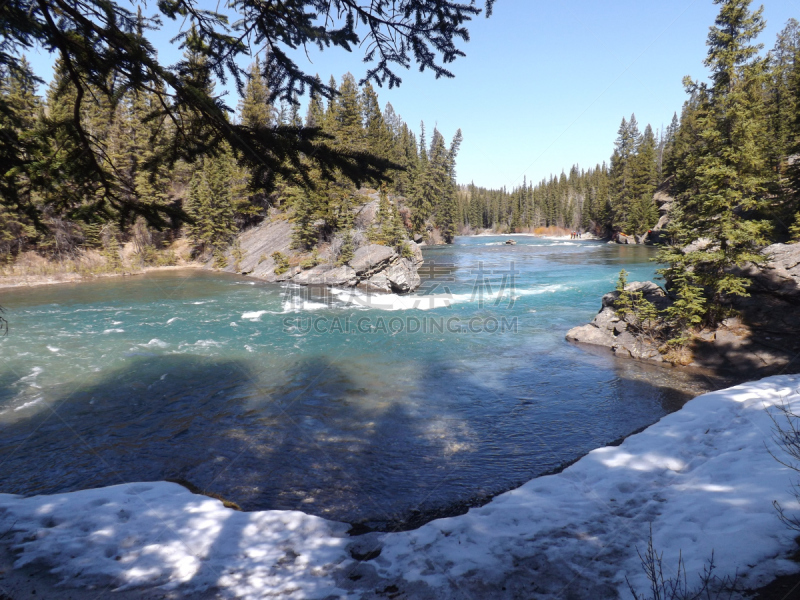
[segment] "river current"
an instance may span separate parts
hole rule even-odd
[[[339,290],[311,290],[198,270],[180,270],[70,284],[0,290],[0,302],[11,325],[9,334],[0,340],[0,492],[29,495],[77,490],[132,481],[175,479],[238,503],[244,509],[294,509],[379,530],[411,526],[479,503],[654,422],[695,395],[717,386],[702,376],[592,352],[564,341],[566,330],[590,320],[624,267],[631,281],[654,278],[651,248],[515,236],[516,245],[504,245],[505,237],[460,237],[454,246],[425,249],[423,288],[411,296],[370,296]]]

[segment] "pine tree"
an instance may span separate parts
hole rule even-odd
[[[266,128],[273,126],[274,116],[274,111],[270,101],[270,91],[262,75],[260,62],[257,57],[255,62],[250,66],[248,79],[245,88],[243,97],[240,102],[239,106],[240,120],[242,124],[252,129]]]
[[[333,130],[338,147],[353,152],[365,151],[364,129],[362,123],[362,115],[355,78],[348,72],[343,77],[332,113]]]
[[[36,94],[36,81],[29,64],[24,56],[17,67],[7,72],[0,71],[0,103],[4,108],[0,113],[0,170],[0,255],[0,262],[11,259],[11,254],[23,250],[29,241],[36,237],[33,197],[32,180],[33,163],[39,156],[39,140],[36,130],[40,107],[40,101]]]
[[[762,10],[749,11],[750,0],[715,0],[721,7],[715,26],[711,28],[708,40],[709,51],[705,63],[711,70],[711,86],[687,84],[698,104],[695,117],[700,144],[689,149],[687,159],[694,176],[678,199],[681,207],[671,231],[678,245],[663,250],[659,257],[669,265],[663,271],[669,282],[685,279],[687,288],[704,288],[710,296],[708,319],[713,324],[724,314],[723,302],[730,295],[747,295],[748,280],[731,272],[732,267],[741,266],[748,262],[759,263],[765,259],[758,250],[766,243],[770,228],[769,222],[758,216],[764,210],[770,179],[766,150],[766,124],[763,91],[767,63],[757,55],[761,46],[751,43],[763,29]],[[705,249],[685,252],[680,247],[700,238],[711,240]]]
[[[627,224],[627,216],[629,212],[629,207],[633,196],[631,188],[632,170],[639,134],[635,116],[632,115],[630,123],[624,117],[619,128],[614,151],[611,160],[612,225],[619,229],[624,229]]]
[[[364,126],[364,133],[366,150],[374,156],[384,159],[389,159],[392,152],[392,136],[389,127],[385,121],[379,105],[378,97],[373,87],[368,81],[363,88],[361,96],[361,102]]]
[[[237,230],[234,219],[233,200],[233,173],[234,161],[230,155],[224,154],[217,157],[207,157],[201,160],[195,170],[190,189],[184,208],[191,221],[186,228],[188,236],[201,251],[212,251],[219,266],[221,254],[228,246]]]

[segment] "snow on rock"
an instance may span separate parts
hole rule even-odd
[[[795,474],[771,457],[769,451],[778,452],[771,438],[772,421],[766,409],[783,401],[800,413],[800,376],[779,376],[704,395],[619,445],[595,450],[560,474],[538,478],[462,516],[434,521],[414,531],[347,538],[347,526],[297,512],[277,511],[242,513],[224,508],[219,501],[195,495],[172,483],[130,484],[66,494],[28,498],[0,495],[0,530],[12,532],[18,567],[34,562],[48,566],[70,586],[84,586],[113,580],[119,588],[162,586],[186,597],[204,590],[216,590],[222,597],[343,598],[401,597],[406,598],[629,598],[626,577],[642,592],[648,587],[635,549],[645,550],[651,523],[656,551],[663,552],[665,575],[673,575],[681,552],[691,584],[713,552],[720,576],[740,574],[740,583],[755,588],[777,574],[795,571],[798,566],[784,558],[794,547],[793,535],[779,520],[771,502],[777,500],[793,514],[799,509],[789,487]]]

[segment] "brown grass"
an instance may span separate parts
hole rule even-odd
[[[534,235],[551,236],[567,236],[571,234],[572,230],[566,228],[554,226],[547,227],[538,227],[533,230]]]

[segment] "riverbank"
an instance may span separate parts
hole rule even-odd
[[[138,276],[153,272],[186,270],[184,269],[198,269],[207,268],[202,263],[188,262],[180,265],[160,266],[147,266],[136,270],[89,274],[83,275],[79,273],[64,273],[53,275],[0,276],[0,289],[9,288],[32,287],[46,285],[87,282],[105,278],[126,277]]]
[[[243,513],[224,508],[221,502],[193,494],[177,485],[160,481],[24,499],[1,494],[3,546],[16,554],[16,570],[4,572],[3,586],[13,594],[30,588],[32,571],[49,573],[37,595],[59,580],[76,600],[105,589],[136,590],[139,596],[261,598],[268,593],[288,598],[335,598],[354,597],[457,598],[468,596],[501,598],[574,596],[598,599],[628,597],[626,578],[641,592],[648,587],[635,549],[645,549],[651,525],[656,551],[664,553],[664,574],[673,575],[680,552],[692,585],[713,551],[719,577],[738,575],[739,586],[754,589],[780,575],[799,571],[789,557],[797,545],[771,505],[776,500],[793,515],[800,510],[789,488],[795,474],[769,455],[781,452],[770,436],[772,422],[766,409],[782,403],[800,412],[800,376],[779,376],[699,396],[679,410],[617,446],[597,449],[560,473],[535,479],[462,516],[437,520],[410,532],[347,536],[347,526],[295,511],[263,511]]]

